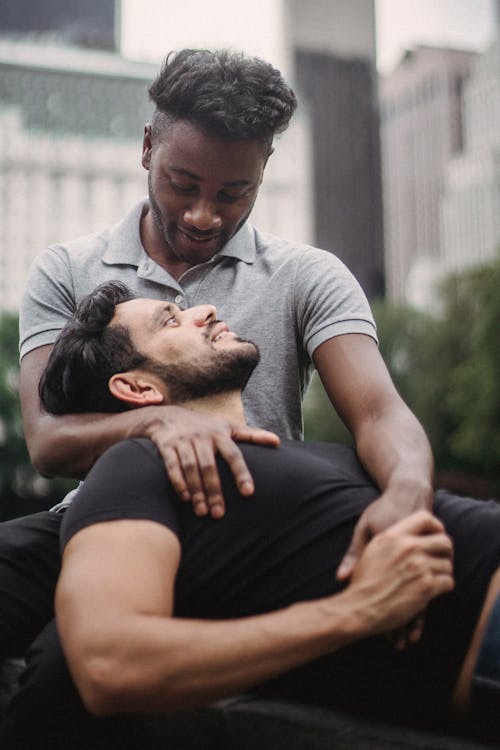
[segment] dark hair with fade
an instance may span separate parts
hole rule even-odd
[[[224,50],[217,51],[185,49],[175,53],[171,53],[166,57],[160,73],[149,89],[149,94],[156,107],[153,123],[153,136],[158,135],[165,123],[171,120],[185,120],[198,124],[210,134],[225,140],[245,140],[249,139],[261,141],[270,151],[273,136],[286,130],[297,105],[295,94],[286,83],[278,70],[263,60]]]
[[[116,373],[134,369],[143,365],[148,359],[136,351],[126,328],[118,325],[109,326],[117,304],[134,299],[135,295],[122,282],[112,281],[100,285],[80,302],[73,316],[62,330],[53,347],[39,385],[39,393],[42,404],[49,413],[56,414],[95,412],[118,412],[128,409],[126,404],[112,395],[108,387],[109,378]]]

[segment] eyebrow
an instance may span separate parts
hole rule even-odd
[[[170,170],[176,173],[197,181],[203,181],[203,178],[201,176],[197,175],[182,167],[170,166]],[[245,187],[252,184],[252,181],[243,179],[222,183],[224,187]]]

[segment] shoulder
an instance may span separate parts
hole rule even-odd
[[[295,271],[304,280],[326,274],[330,277],[351,282],[356,280],[343,261],[333,252],[304,243],[296,242],[254,228],[255,238],[256,258],[265,263]]]

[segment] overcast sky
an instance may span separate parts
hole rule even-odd
[[[175,0],[122,0],[122,46],[124,55],[137,59],[160,61],[168,49],[190,46],[229,46],[262,56],[278,65],[280,50],[276,43],[279,18],[272,13],[278,5],[267,0],[209,0]],[[378,65],[380,72],[387,72],[395,65],[405,48],[419,42],[481,50],[492,40],[495,26],[495,14],[496,0],[376,0]]]

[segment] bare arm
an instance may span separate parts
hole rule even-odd
[[[368,336],[358,334],[338,336],[327,341],[318,348],[314,355],[315,364],[331,402],[353,435],[360,460],[382,493],[380,499],[371,505],[360,518],[350,547],[339,569],[340,578],[348,577],[365,544],[372,536],[413,511],[424,508],[431,509],[433,502],[433,461],[431,449],[423,428],[396,391],[386,367],[374,341]]]
[[[264,430],[237,427],[223,419],[211,418],[177,406],[149,406],[117,414],[92,414],[53,416],[42,410],[38,395],[38,384],[52,347],[44,346],[34,350],[22,358],[20,372],[20,392],[25,436],[33,465],[45,476],[61,475],[83,478],[100,455],[112,445],[121,440],[132,437],[148,437],[158,446],[173,486],[183,499],[193,501],[197,513],[203,516],[209,509],[216,518],[224,513],[224,507],[219,477],[214,457],[218,452],[229,464],[240,492],[246,496],[254,492],[253,481],[235,439],[277,446],[279,440],[275,435]]]
[[[172,617],[173,588],[180,557],[179,542],[170,530],[155,522],[126,520],[106,522],[85,528],[71,539],[64,553],[62,571],[56,594],[57,623],[68,663],[78,689],[88,709],[100,715],[121,712],[166,712],[197,705],[240,691],[368,635],[374,635],[407,622],[435,596],[452,588],[451,544],[439,521],[424,511],[380,534],[365,550],[346,591],[315,601],[299,603],[274,613],[225,621],[188,620]]]

